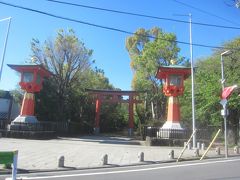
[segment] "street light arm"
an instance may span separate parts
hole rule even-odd
[[[1,80],[2,74],[4,61],[6,50],[8,38],[10,27],[11,21],[11,17],[9,17],[8,20],[9,20],[8,24],[7,31],[4,44],[4,49],[3,50],[1,63],[0,70],[0,82]]]
[[[226,51],[222,53],[221,52],[221,56],[224,56],[229,55],[233,52],[229,50]]]
[[[224,90],[225,84],[224,69],[224,62],[223,57],[228,55],[232,53],[232,51],[228,50],[226,52],[225,50],[222,54],[221,52],[221,78],[222,90]]]

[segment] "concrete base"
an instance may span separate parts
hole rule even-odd
[[[133,136],[133,128],[129,128],[128,131],[128,136]]]
[[[33,124],[37,124],[38,122],[37,118],[34,116],[22,116],[18,115],[20,116],[16,117],[14,121],[13,120],[9,126],[8,124],[8,130],[14,130],[14,131],[18,130],[25,131],[29,131],[31,129],[31,125]]]
[[[161,134],[157,134],[157,136],[161,136],[163,138],[168,139],[179,138],[183,136],[184,134],[184,130],[181,126],[180,123],[175,123],[167,121],[167,122],[162,126],[161,131],[162,129]]]
[[[181,130],[185,130],[181,127],[180,123],[176,123],[167,121],[168,122],[165,122],[161,129],[172,129]]]
[[[36,117],[34,116],[20,116],[19,114],[19,116],[15,118],[15,120],[11,122],[11,124],[15,124],[28,123],[38,123],[38,121]]]
[[[94,130],[94,134],[97,135],[100,133],[100,128],[99,127],[95,127]]]

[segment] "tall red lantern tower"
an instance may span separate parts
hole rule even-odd
[[[183,95],[184,89],[184,80],[188,78],[190,76],[191,72],[191,68],[190,68],[183,66],[175,65],[174,64],[173,60],[172,63],[174,65],[167,66],[160,66],[158,70],[156,76],[158,79],[162,79],[164,80],[163,91],[165,95],[169,97],[168,100],[168,105],[167,120],[164,124],[162,128],[163,129],[177,129],[182,130],[183,128],[181,127],[180,120],[180,106],[178,98],[178,96]]]
[[[23,99],[20,114],[12,123],[34,123],[38,122],[36,117],[34,115],[34,109],[35,103],[34,94],[35,92],[39,92],[42,88],[42,84],[43,80],[44,77],[48,77],[52,74],[41,65],[12,65],[8,64],[8,66],[16,71],[21,73],[21,80],[19,84],[21,87],[21,89],[25,90],[24,98]]]

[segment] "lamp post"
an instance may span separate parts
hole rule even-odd
[[[224,119],[224,133],[225,149],[225,158],[229,157],[228,156],[228,149],[227,132],[227,118],[228,112],[227,105],[227,101],[225,98],[225,101],[222,101],[223,109],[222,113],[221,113]],[[222,91],[224,90],[225,86],[224,68],[224,62],[223,57],[228,55],[232,53],[230,50],[228,50],[221,53],[221,77]]]
[[[0,82],[1,80],[2,72],[3,68],[4,60],[6,49],[7,43],[9,32],[11,21],[11,17],[7,17],[9,18],[1,19],[0,22],[2,21],[9,20],[8,22],[8,26],[6,35],[4,45],[4,49],[3,50],[1,62],[0,71]]]

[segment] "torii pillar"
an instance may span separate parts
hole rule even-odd
[[[129,125],[128,132],[129,136],[132,136],[133,132],[134,124],[134,115],[133,106],[134,104],[133,99],[133,95],[131,95],[133,94],[129,95]]]
[[[101,96],[98,95],[96,100],[95,109],[95,121],[94,132],[95,134],[99,134],[100,128],[100,124],[99,126],[100,122],[100,116],[101,102]]]

